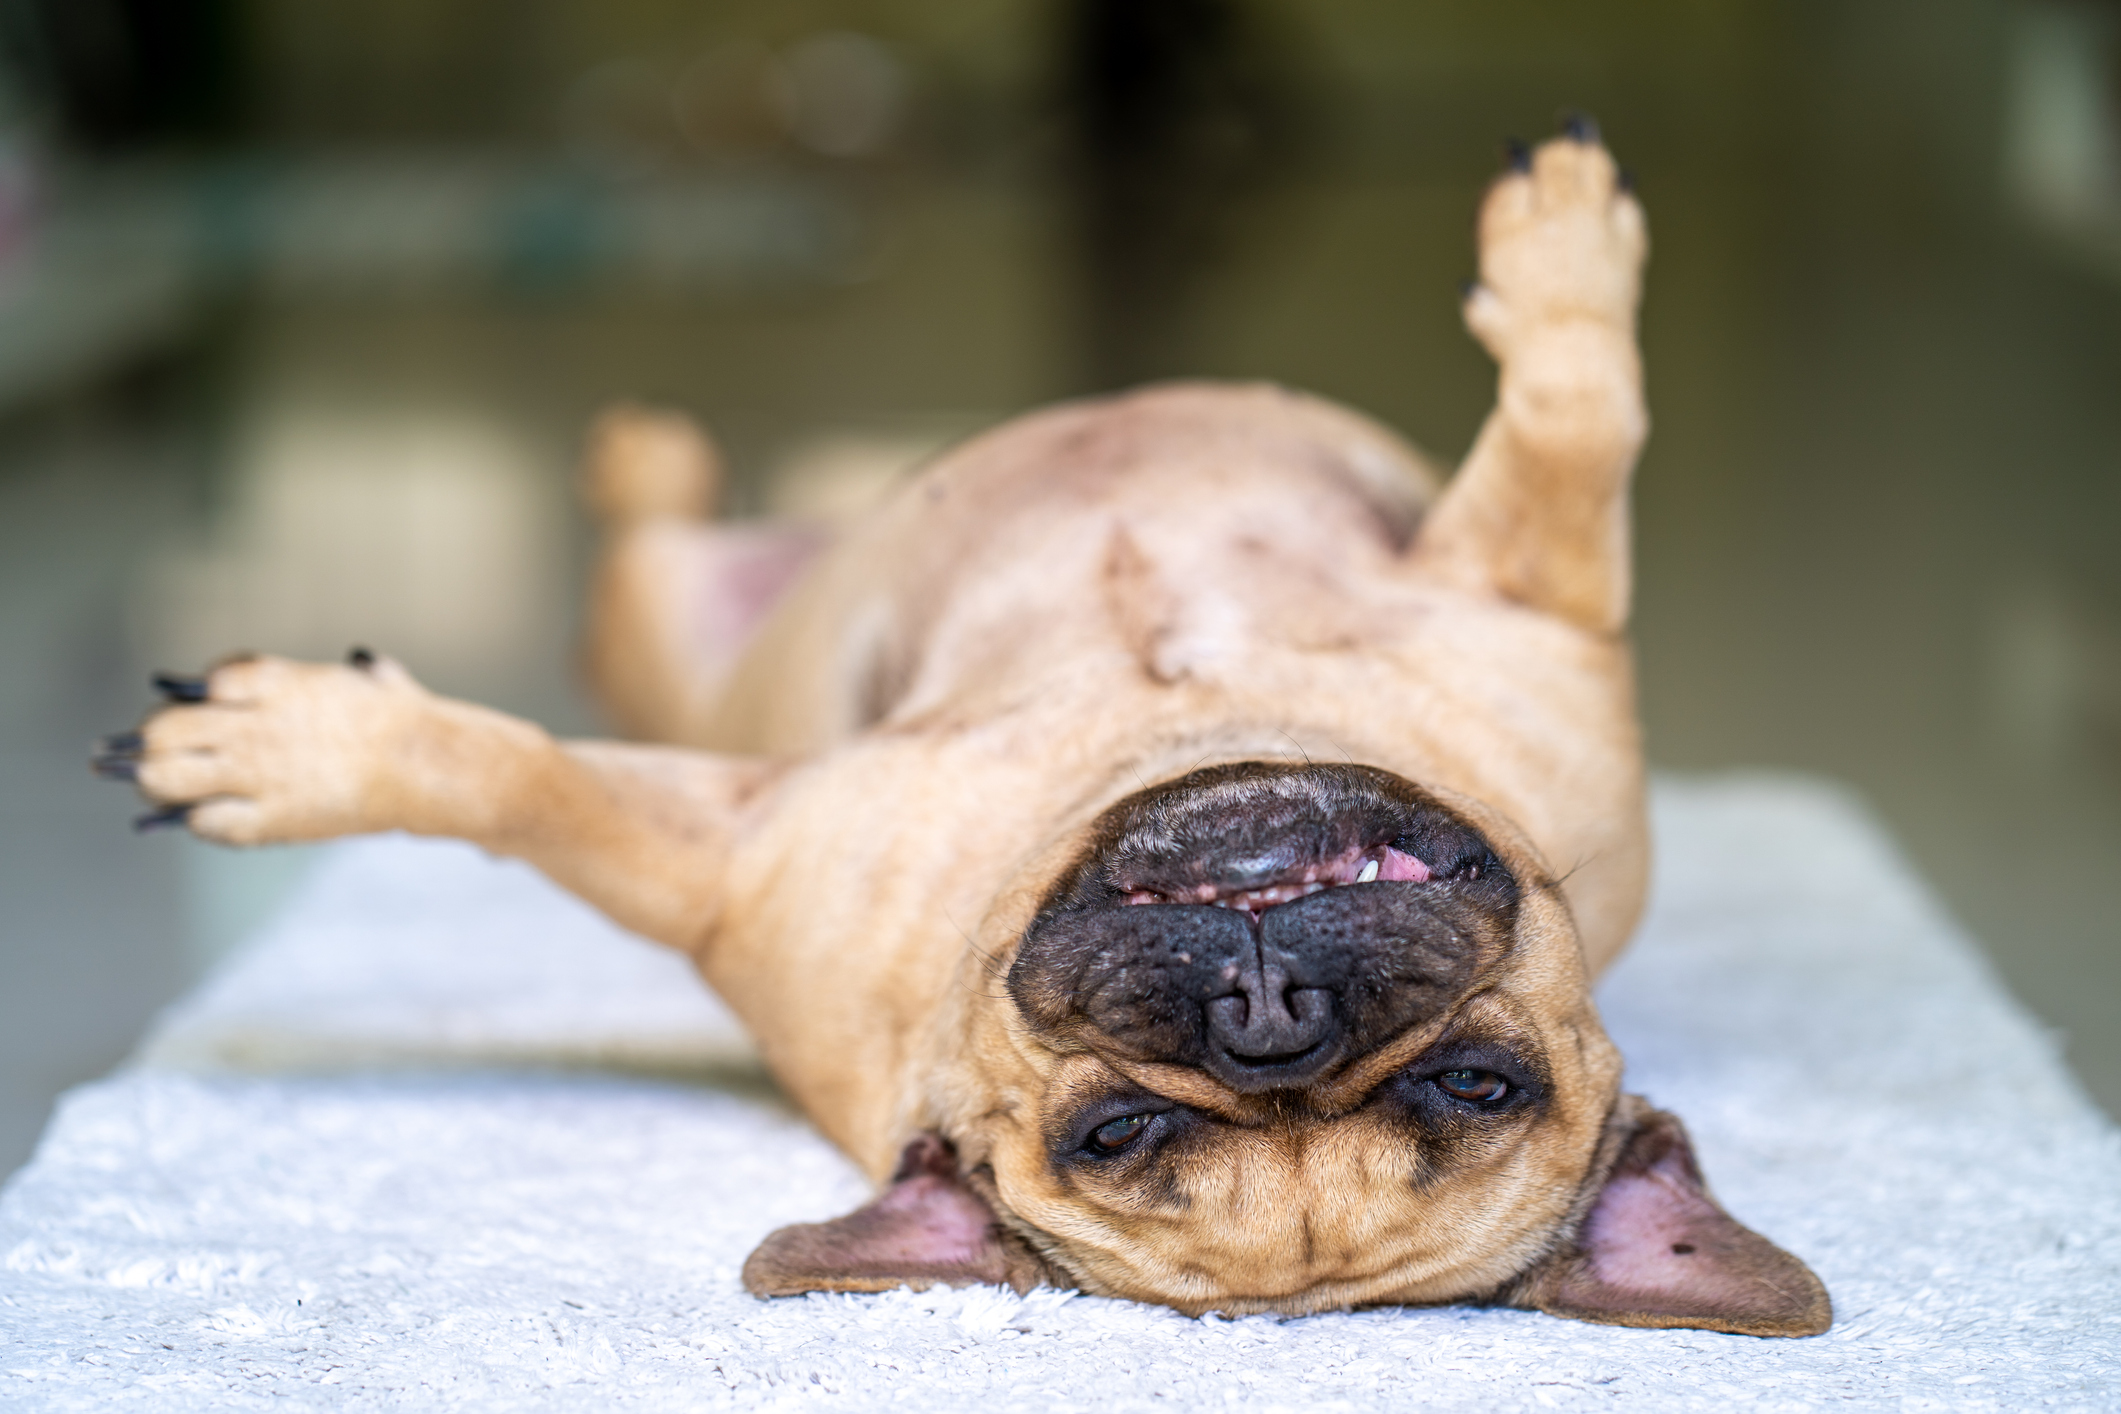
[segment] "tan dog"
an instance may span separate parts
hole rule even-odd
[[[1484,199],[1468,325],[1501,365],[1499,403],[1447,491],[1389,434],[1344,410],[1269,387],[1172,386],[1030,414],[942,456],[819,555],[801,536],[707,525],[714,456],[685,423],[638,413],[606,419],[591,450],[591,491],[611,527],[590,648],[597,681],[629,730],[683,747],[555,742],[534,725],[426,693],[398,666],[359,652],[343,667],[236,658],[200,680],[162,679],[177,701],[99,760],[206,839],[243,844],[392,829],[462,837],[533,863],[634,930],[686,951],[746,1022],[786,1091],[887,1190],[855,1215],[771,1235],[744,1271],[756,1293],[1042,1279],[1203,1313],[1485,1300],[1608,1322],[1798,1336],[1828,1327],[1828,1297],[1804,1265],[1730,1219],[1708,1196],[1679,1122],[1626,1095],[1589,988],[1635,926],[1646,877],[1643,785],[1627,643],[1627,480],[1646,429],[1634,332],[1645,224],[1595,134],[1578,127],[1515,163]]]

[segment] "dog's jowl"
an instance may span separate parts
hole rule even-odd
[[[1272,387],[1179,384],[1027,414],[920,467],[865,519],[835,528],[714,523],[718,457],[684,418],[621,408],[592,434],[586,490],[606,529],[586,654],[600,695],[637,743],[557,742],[529,723],[427,693],[392,659],[365,651],[336,666],[243,656],[182,680],[140,731],[107,739],[98,769],[139,784],[155,821],[239,845],[392,829],[462,837],[528,860],[638,932],[685,951],[745,1021],[784,1088],[881,1186],[857,1213],[767,1234],[743,1274],[759,1295],[959,1282],[1059,1283],[1197,1312],[1312,1311],[1382,1303],[1503,1302],[1585,1320],[1790,1336],[1827,1328],[1828,1296],[1801,1262],[1739,1224],[1711,1199],[1680,1121],[1627,1093],[1590,991],[1637,921],[1648,858],[1629,648],[1628,478],[1648,428],[1634,330],[1646,226],[1594,132],[1578,124],[1500,176],[1483,200],[1466,322],[1500,366],[1497,405],[1448,485],[1392,434],[1344,409]]]

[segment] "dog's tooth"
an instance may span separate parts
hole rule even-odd
[[[1377,879],[1380,869],[1380,862],[1374,858],[1366,861],[1353,882],[1360,883],[1368,883]]]

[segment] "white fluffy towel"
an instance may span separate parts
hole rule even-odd
[[[1831,1333],[1804,1341],[1602,1327],[1514,1311],[1449,1308],[1229,1320],[1046,1289],[1024,1297],[996,1288],[756,1301],[740,1288],[741,1261],[771,1228],[842,1213],[866,1199],[864,1183],[761,1080],[732,1024],[678,960],[620,934],[528,871],[457,845],[386,838],[337,846],[273,927],[166,1018],[132,1067],[66,1097],[35,1158],[0,1195],[0,1407],[10,1410],[141,1408],[616,1410],[899,1406],[915,1410],[1390,1409],[2121,1409],[2121,1142],[1860,808],[1827,787],[1753,776],[1659,786],[1656,901],[1640,939],[1600,992],[1635,1088],[1687,1118],[1709,1178],[1732,1213],[1807,1260],[1831,1289],[1838,1317]]]

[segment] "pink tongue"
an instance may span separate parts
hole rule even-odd
[[[1421,882],[1431,878],[1431,870],[1421,859],[1388,846],[1383,858],[1378,876],[1380,881],[1406,881]]]

